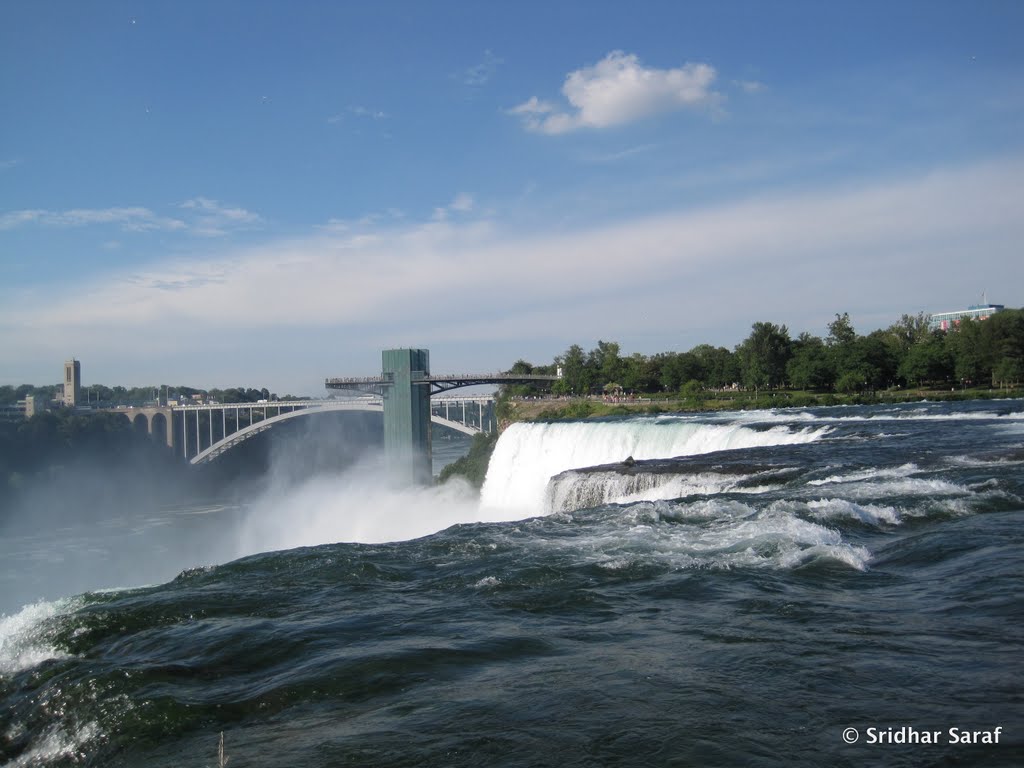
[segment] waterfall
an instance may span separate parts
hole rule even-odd
[[[536,515],[551,511],[546,496],[549,479],[567,470],[621,462],[629,457],[640,460],[690,456],[724,450],[807,443],[828,432],[828,428],[807,428],[796,430],[779,425],[764,430],[734,423],[709,423],[683,418],[634,418],[626,420],[512,424],[501,436],[492,455],[481,494],[482,508],[533,510]],[[633,493],[642,490],[636,483],[624,482],[623,493]]]

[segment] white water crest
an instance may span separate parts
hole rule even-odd
[[[620,462],[629,457],[639,460],[671,458],[704,454],[722,450],[809,443],[828,433],[829,427],[794,429],[779,425],[762,431],[738,424],[718,424],[679,419],[625,419],[627,420],[545,423],[519,423],[511,425],[501,436],[492,455],[481,494],[481,504],[484,509],[508,509],[533,510],[534,515],[548,512],[545,495],[549,478],[567,470]]]
[[[867,549],[847,542],[836,528],[805,519],[780,504],[764,510],[735,500],[710,498],[691,502],[644,501],[615,511],[582,510],[568,513],[556,513],[556,517],[585,526],[574,536],[554,535],[547,539],[541,530],[536,535],[547,546],[571,551],[584,561],[612,571],[654,565],[680,570],[711,568],[765,568],[775,570],[789,570],[816,561],[837,561],[857,570],[865,570],[872,556]]]
[[[39,737],[33,739],[33,745],[29,750],[15,758],[12,762],[5,764],[5,768],[31,768],[48,765],[52,762],[60,760],[75,764],[84,763],[88,756],[83,746],[100,735],[100,728],[94,721],[69,731],[59,725],[52,727]]]
[[[642,501],[668,500],[697,495],[711,495],[729,492],[757,494],[766,491],[771,485],[744,485],[753,475],[703,472],[693,474],[651,473],[625,474],[613,470],[579,473],[570,471],[552,478],[545,491],[545,509],[554,512],[587,508],[609,503],[627,504]]]
[[[54,646],[49,628],[50,619],[72,613],[84,604],[81,598],[65,598],[57,601],[42,601],[27,605],[13,615],[0,615],[0,675],[10,675],[35,666],[49,659],[67,658],[67,654]]]

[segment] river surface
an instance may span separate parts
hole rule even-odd
[[[1023,765],[1024,750],[1024,401],[1004,401],[806,409],[514,425],[501,436],[480,495],[460,484],[428,489],[390,488],[371,462],[339,475],[269,485],[254,501],[99,516],[88,524],[4,533],[0,556],[0,766],[216,766],[221,735],[231,766],[837,766]]]

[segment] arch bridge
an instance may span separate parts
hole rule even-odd
[[[325,399],[270,401],[253,403],[209,403],[167,406],[152,406],[111,409],[126,416],[136,428],[163,442],[194,464],[206,463],[248,439],[290,419],[330,412],[384,412],[383,398],[371,396],[340,399]],[[431,399],[431,423],[468,435],[493,432],[496,428],[493,396],[466,397],[443,396]]]
[[[212,403],[112,409],[125,415],[134,425],[161,440],[195,464],[207,463],[245,440],[290,419],[327,412],[362,411],[383,412],[385,453],[399,482],[429,482],[432,450],[431,424],[441,425],[467,434],[496,431],[493,396],[459,397],[445,394],[455,389],[470,386],[520,383],[546,385],[558,380],[557,376],[533,374],[454,374],[430,375],[428,349],[390,349],[383,352],[381,376],[325,379],[326,389],[348,391],[353,396],[342,399],[263,401],[252,403]]]

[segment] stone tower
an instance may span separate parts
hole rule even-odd
[[[63,398],[63,404],[67,407],[75,408],[78,403],[81,385],[81,369],[80,362],[74,359],[72,359],[64,363]]]

